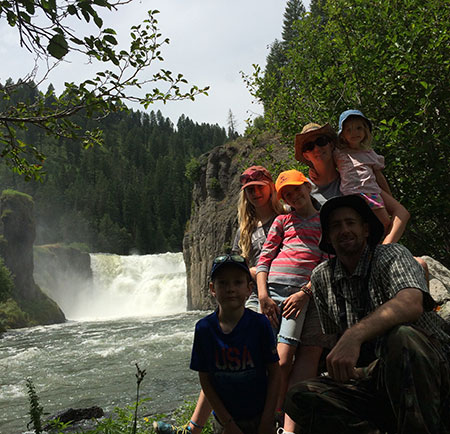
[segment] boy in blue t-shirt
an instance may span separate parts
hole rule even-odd
[[[274,417],[280,381],[279,359],[276,349],[276,344],[270,323],[265,316],[245,308],[245,302],[252,292],[250,272],[244,258],[238,255],[221,255],[214,260],[211,272],[210,292],[218,301],[218,309],[213,313],[200,320],[196,325],[190,368],[199,372],[200,383],[205,394],[214,411],[216,419],[224,429],[224,434],[274,434],[275,430]]]

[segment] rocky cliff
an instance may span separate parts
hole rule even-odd
[[[192,211],[183,242],[183,254],[186,267],[188,309],[210,309],[215,305],[209,294],[208,285],[208,276],[213,258],[224,252],[232,246],[237,226],[237,205],[240,188],[239,177],[243,170],[252,165],[262,165],[272,170],[284,161],[291,161],[291,167],[295,166],[295,160],[288,157],[289,147],[281,145],[276,137],[265,135],[256,140],[242,138],[214,149],[201,157],[196,181],[193,188]]]
[[[10,315],[2,313],[2,323],[5,328],[41,324],[51,324],[65,321],[65,316],[57,304],[43,293],[35,282],[33,276],[34,263],[33,258],[33,245],[35,238],[35,222],[33,212],[33,202],[31,196],[12,190],[4,190],[0,199],[1,227],[1,247],[0,252],[6,266],[12,274],[14,287],[11,297],[5,304],[5,311],[15,311]]]

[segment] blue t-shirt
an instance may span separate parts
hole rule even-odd
[[[244,314],[231,333],[224,334],[219,325],[217,311],[198,321],[196,325],[190,368],[196,371],[211,373],[211,381],[216,392],[232,417],[237,420],[244,420],[254,417],[263,412],[267,390],[268,382],[266,365],[279,360],[272,328],[267,318],[261,314],[245,309]]]

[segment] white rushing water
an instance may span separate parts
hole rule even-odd
[[[197,375],[188,369],[195,322],[207,312],[186,312],[186,289],[184,265],[181,253],[159,255],[133,256],[126,257],[98,254],[92,256],[93,285],[67,283],[59,294],[52,294],[70,320],[65,324],[8,331],[0,341],[0,434],[17,434],[26,430],[28,404],[25,383],[27,376],[32,378],[45,411],[52,414],[63,409],[98,405],[108,412],[116,406],[132,405],[135,398],[135,363],[148,372],[141,386],[142,396],[153,398],[147,406],[147,414],[168,411],[183,403],[185,399],[194,399],[199,390]]]
[[[74,278],[67,280],[64,275],[58,279],[61,283],[57,290],[49,294],[59,305],[68,319],[80,321],[110,319],[142,316],[169,315],[186,311],[186,276],[182,253],[164,253],[166,254],[121,256],[112,254],[91,254],[91,268],[93,272],[93,283]],[[46,286],[39,282],[42,288]]]

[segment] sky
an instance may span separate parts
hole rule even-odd
[[[164,60],[163,67],[175,73],[182,73],[189,83],[201,87],[210,86],[209,96],[200,95],[195,101],[175,101],[150,105],[147,110],[159,110],[175,124],[182,113],[195,122],[217,124],[226,128],[230,109],[236,121],[237,132],[244,133],[247,118],[263,114],[262,106],[254,102],[242,79],[240,71],[250,75],[253,71],[252,64],[258,64],[264,68],[271,43],[276,39],[280,39],[286,0],[135,0],[130,4],[121,6],[119,10],[104,16],[105,26],[112,27],[117,31],[119,41],[127,39],[130,27],[139,23],[146,18],[147,9],[160,10],[157,16],[159,27],[164,38],[170,38],[170,44],[163,47],[162,54]],[[0,83],[10,77],[15,81],[23,76],[34,67],[33,55],[19,45],[17,30],[9,27],[3,18],[0,22],[0,31],[2,35]],[[86,78],[94,71],[91,66],[83,64],[83,59],[68,55],[66,60],[55,67],[40,89],[45,90],[50,82],[55,86],[57,92],[62,91],[64,81],[78,81]],[[38,74],[42,75],[46,69],[41,65]],[[140,105],[132,107],[144,111]]]

